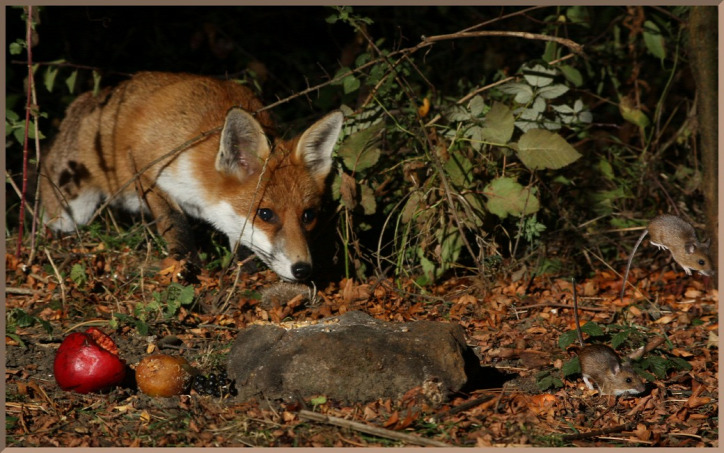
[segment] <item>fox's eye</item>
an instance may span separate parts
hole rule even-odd
[[[305,224],[309,224],[313,222],[316,218],[316,213],[315,211],[311,209],[306,209],[302,214],[302,222]]]
[[[266,222],[270,222],[274,219],[275,215],[273,210],[266,208],[262,208],[257,210],[257,215],[261,220]]]

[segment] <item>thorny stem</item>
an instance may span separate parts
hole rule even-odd
[[[27,192],[28,170],[28,133],[30,122],[32,95],[34,83],[32,65],[32,17],[33,7],[29,4],[26,9],[26,43],[28,75],[25,124],[23,150],[23,174],[20,205],[18,240],[16,250],[16,258],[20,257],[24,226],[25,210],[25,204]]]

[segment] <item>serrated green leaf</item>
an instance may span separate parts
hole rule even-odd
[[[556,70],[552,68],[547,68],[541,64],[537,64],[531,68],[523,65],[523,74],[524,78],[531,86],[540,88],[545,87],[551,84],[556,74]]]
[[[515,119],[511,109],[506,105],[498,102],[494,102],[492,107],[485,117],[485,126],[481,132],[482,139],[488,142],[496,144],[507,144],[510,140],[514,131],[514,127]]]
[[[499,90],[504,93],[514,95],[514,102],[521,104],[528,104],[533,98],[534,93],[532,88],[528,85],[523,83],[516,82],[512,82],[503,85],[499,87]]]
[[[556,85],[551,85],[544,87],[539,90],[537,94],[542,98],[547,99],[554,99],[564,94],[570,90],[567,86],[560,84],[554,84]]]
[[[692,366],[690,363],[683,359],[679,357],[671,357],[670,361],[673,367],[677,368],[679,370],[687,371],[692,370]]]
[[[564,333],[559,337],[558,344],[561,349],[566,349],[568,346],[577,341],[577,330],[571,330]]]
[[[540,206],[534,190],[524,187],[511,178],[501,177],[494,180],[484,188],[483,192],[487,199],[486,206],[487,210],[501,218],[511,215],[519,217],[537,212]]]
[[[182,305],[190,305],[193,301],[195,296],[194,289],[193,285],[188,285],[183,288],[180,292],[178,296],[178,300],[180,301]]]
[[[477,117],[481,115],[485,108],[485,102],[481,95],[476,95],[470,100],[469,105],[469,110],[472,115]]]
[[[612,336],[611,342],[611,346],[615,349],[616,349],[620,346],[628,339],[630,332],[630,330],[624,330]]]
[[[460,122],[469,121],[473,119],[471,113],[464,107],[460,105],[454,104],[446,108],[444,115],[447,120],[451,122]]]
[[[590,321],[581,326],[581,331],[587,334],[592,337],[602,337],[605,333],[601,327],[597,324],[591,321]]]
[[[581,372],[580,366],[580,362],[578,357],[574,357],[573,359],[567,362],[562,366],[561,370],[564,376],[568,376],[577,374]]]
[[[381,121],[365,129],[360,130],[347,137],[338,149],[337,153],[341,158],[346,168],[353,171],[362,171],[375,165],[379,158],[381,153],[380,149],[373,145],[378,141],[381,132],[384,128],[384,123]]]
[[[582,156],[576,150],[559,135],[543,129],[530,129],[519,139],[517,154],[521,161],[531,170],[542,169],[558,169],[570,164]]]
[[[86,281],[85,267],[82,263],[77,263],[72,266],[70,273],[70,277],[78,286]]]
[[[662,379],[666,377],[666,372],[668,368],[667,364],[667,360],[663,358],[654,356],[650,356],[645,360],[647,367],[657,378]]]

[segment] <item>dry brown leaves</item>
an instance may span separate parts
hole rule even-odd
[[[117,389],[106,395],[80,395],[59,391],[52,378],[52,356],[69,328],[92,323],[107,327],[113,313],[137,319],[139,306],[148,306],[153,294],[179,281],[180,264],[128,251],[113,252],[93,244],[40,255],[28,269],[21,260],[6,254],[6,313],[14,317],[20,310],[54,327],[50,337],[38,323],[15,324],[6,339],[9,355],[6,373],[8,445],[13,446],[328,446],[387,446],[401,443],[299,419],[296,412],[305,409],[461,446],[717,446],[718,398],[718,293],[708,279],[674,272],[650,273],[635,269],[631,279],[637,289],[629,289],[623,301],[618,298],[620,279],[605,270],[578,284],[582,323],[635,326],[641,343],[662,335],[667,340],[643,356],[684,361],[691,369],[670,368],[649,383],[650,389],[641,396],[615,400],[587,390],[578,376],[565,377],[560,370],[574,355],[558,346],[559,336],[575,327],[571,307],[571,283],[566,279],[505,280],[484,284],[473,278],[452,278],[422,292],[412,281],[342,279],[318,289],[314,303],[298,298],[262,309],[258,292],[277,281],[269,271],[249,275],[203,270],[194,288],[196,306],[182,307],[169,319],[155,312],[145,313],[150,335],[142,338],[132,322],[122,322],[112,334],[129,363],[163,347],[158,340],[173,337],[179,340],[173,347],[203,371],[220,365],[236,330],[257,322],[312,321],[358,309],[385,321],[445,320],[463,325],[469,343],[481,355],[481,365],[505,377],[506,384],[481,382],[470,394],[458,394],[440,405],[429,402],[422,388],[412,389],[399,401],[383,400],[355,404],[308,398],[283,401],[235,403],[194,393],[170,399],[150,399],[130,388]],[[557,377],[562,386],[540,389],[537,382],[542,373]],[[86,278],[70,278],[71,267],[82,263]],[[621,353],[641,344],[626,344]]]

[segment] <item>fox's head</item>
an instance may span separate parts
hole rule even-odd
[[[222,193],[215,194],[214,199],[223,201],[217,204],[219,213],[213,221],[229,238],[232,249],[239,242],[253,251],[283,279],[291,281],[307,280],[312,274],[312,260],[308,244],[308,233],[314,228],[325,187],[325,181],[331,169],[333,149],[340,133],[344,115],[338,111],[332,112],[318,121],[299,136],[291,140],[278,140],[271,146],[260,124],[247,112],[239,108],[232,108],[227,114],[216,159],[217,177],[222,178],[221,184],[217,185]]]

